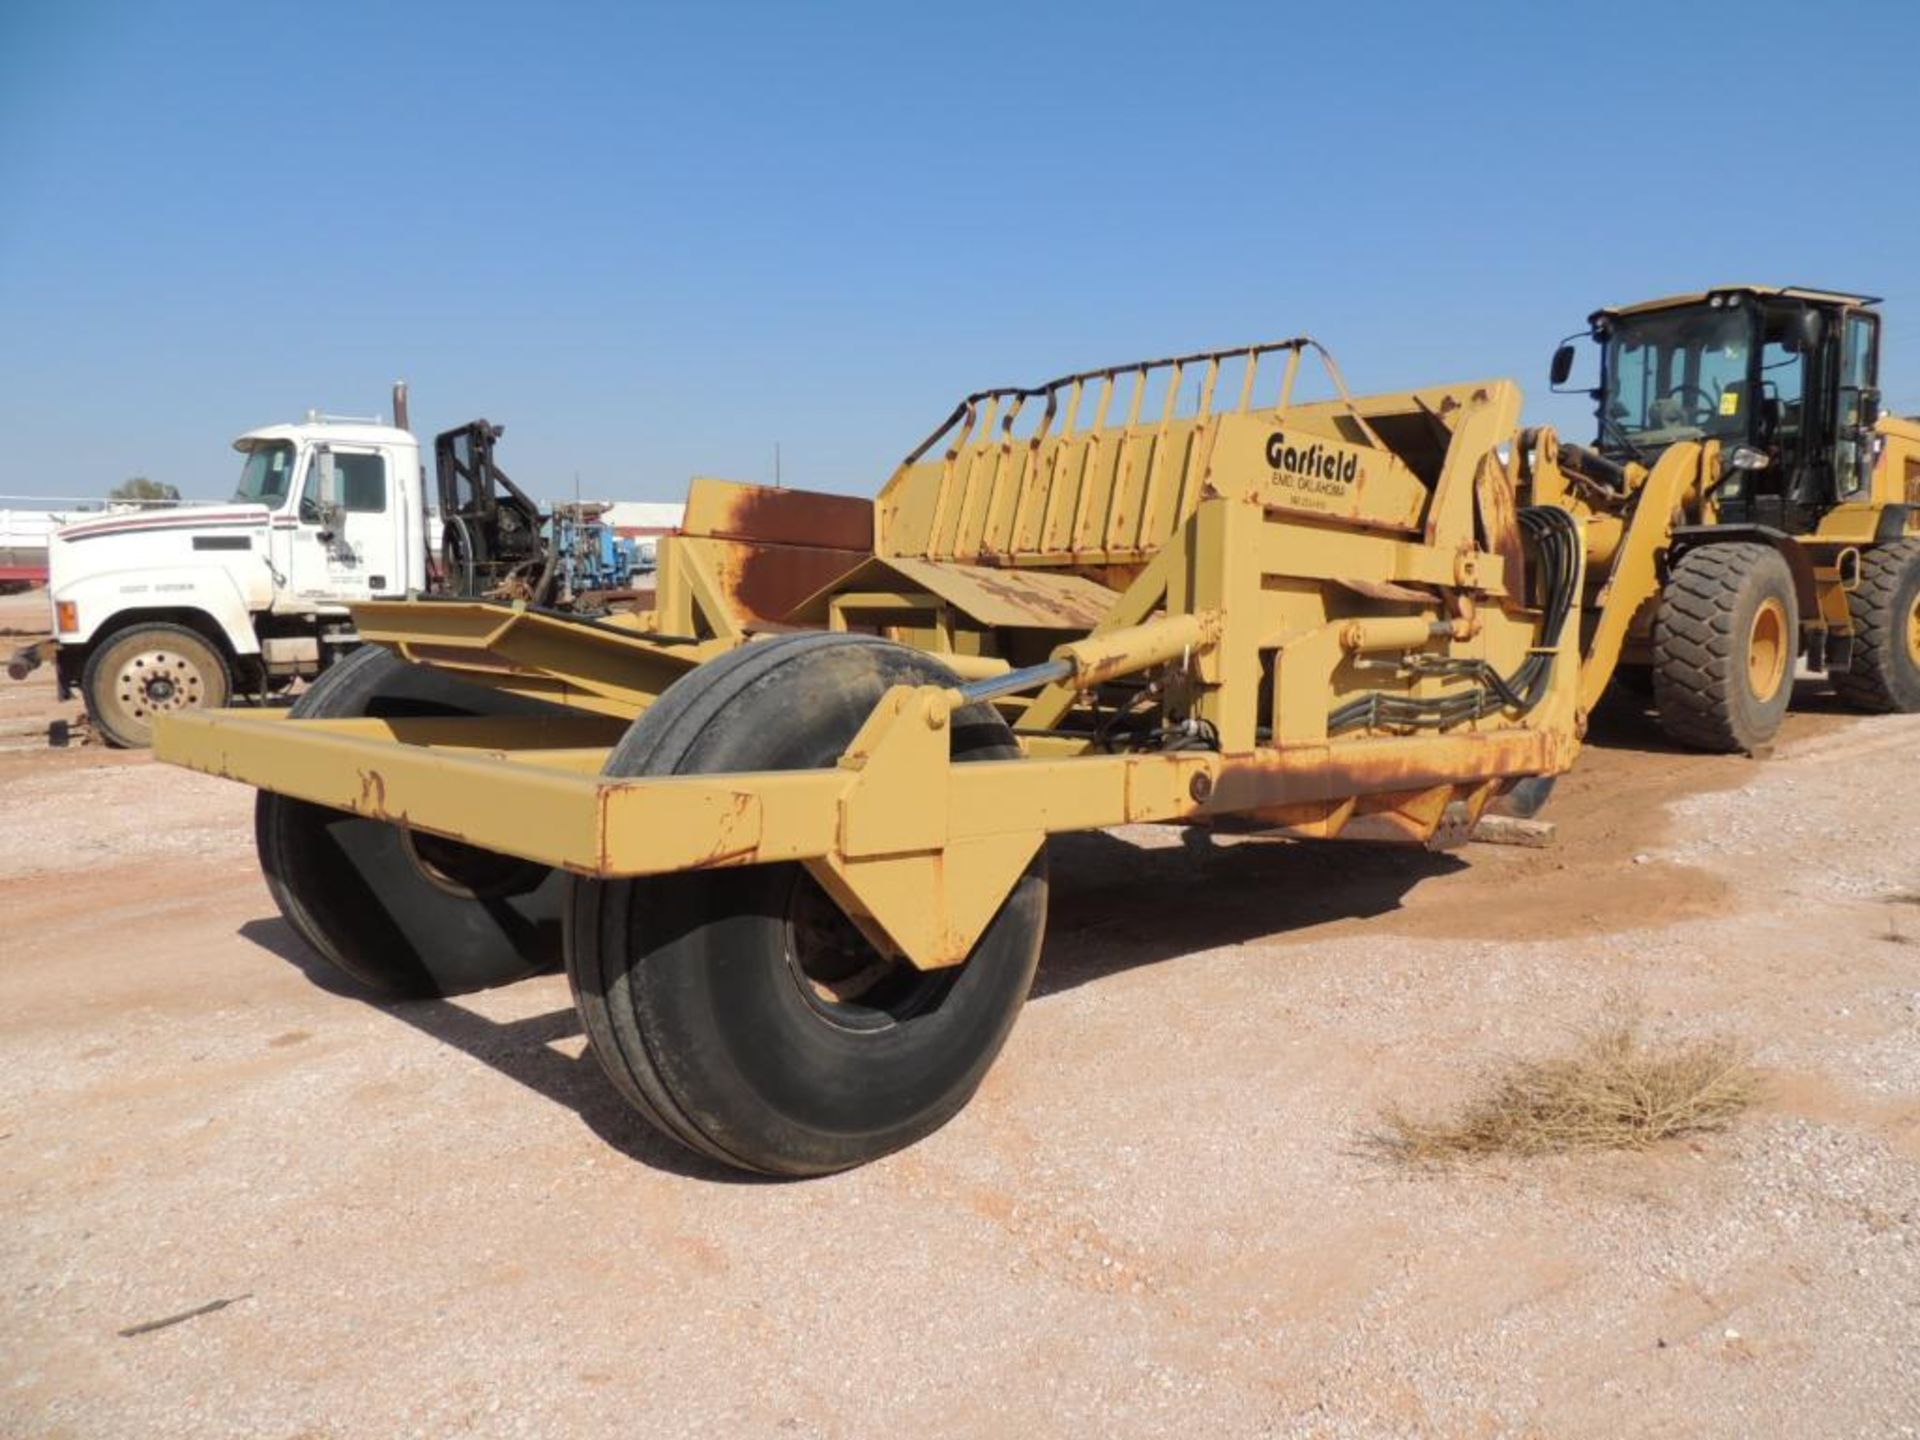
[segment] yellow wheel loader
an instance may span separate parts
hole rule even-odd
[[[1619,679],[1651,693],[1661,724],[1673,739],[1702,749],[1755,751],[1773,740],[1792,696],[1796,661],[1825,672],[1844,701],[1868,711],[1920,711],[1920,422],[1882,415],[1879,382],[1880,319],[1872,297],[1811,289],[1732,286],[1594,312],[1588,330],[1598,347],[1597,438],[1590,448],[1549,443],[1550,458],[1533,473],[1530,500],[1566,504],[1590,517],[1591,556],[1609,555],[1634,512],[1672,512],[1670,539],[1650,552],[1629,546],[1621,583],[1645,591],[1637,566],[1651,557],[1658,583],[1631,614],[1607,604],[1617,580],[1612,566],[1590,571],[1586,643],[1619,655]],[[1557,389],[1567,381],[1576,354],[1570,342],[1556,352],[1551,374]],[[1605,675],[1595,667],[1584,703],[1596,701]]]
[[[1719,439],[1705,432],[1617,454],[1519,430],[1521,392],[1501,379],[1355,397],[1321,348],[1305,338],[1126,365],[968,395],[896,469],[875,502],[696,480],[681,531],[661,544],[655,608],[591,616],[467,598],[369,602],[354,609],[367,649],[327,674],[286,714],[183,712],[159,723],[160,758],[255,785],[260,859],[286,920],[338,968],[388,994],[451,994],[563,963],[593,1051],[619,1094],[664,1133],[721,1163],[778,1175],[819,1174],[858,1164],[924,1137],[965,1105],[1008,1033],[1032,981],[1045,925],[1049,836],[1124,823],[1167,823],[1291,837],[1459,844],[1486,808],[1572,766],[1590,707],[1628,647],[1662,643],[1662,589],[1700,553],[1783,556],[1762,519],[1720,544],[1673,520],[1727,501]],[[1848,674],[1872,675],[1866,624],[1818,607],[1822,569],[1848,603],[1882,570],[1886,538],[1803,547],[1814,590],[1754,588],[1779,613],[1743,634],[1797,655],[1810,626],[1853,639]],[[1302,366],[1319,361],[1328,398],[1300,397]]]

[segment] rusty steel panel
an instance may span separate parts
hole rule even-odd
[[[863,557],[874,549],[873,502],[865,498],[769,487],[703,478],[693,481],[681,530],[684,534],[767,544],[856,551]]]
[[[706,618],[727,633],[790,623],[792,612],[811,596],[849,574],[873,553],[873,505],[865,499],[751,485],[702,478],[693,483],[682,529],[663,543],[660,563],[661,611],[675,611],[675,623],[690,624],[689,604],[721,612]],[[684,590],[696,579],[710,587],[710,598],[694,604]]]
[[[1077,575],[892,557],[884,563],[913,584],[943,598],[960,611],[985,626],[1089,631],[1112,607],[1118,595],[1107,587]]]
[[[869,560],[797,606],[788,617],[798,625],[823,626],[828,623],[831,603],[836,596],[887,594],[895,605],[911,608],[916,596],[928,604],[943,604],[980,627],[1082,632],[1091,630],[1110,612],[1118,597],[1117,592],[1085,576],[1050,571],[969,565],[901,557]]]
[[[845,549],[721,540],[707,540],[718,583],[744,621],[762,624],[789,624],[793,612],[811,596],[837,583],[861,564],[866,554]]]

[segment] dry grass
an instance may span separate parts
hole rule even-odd
[[[1642,1149],[1670,1137],[1720,1129],[1759,1098],[1760,1080],[1743,1047],[1723,1039],[1663,1041],[1646,1038],[1638,1012],[1617,1005],[1601,1023],[1580,1035],[1568,1053],[1551,1059],[1509,1061],[1487,1077],[1480,1091],[1449,1119],[1421,1120],[1396,1109],[1388,1111],[1374,1140],[1389,1156],[1411,1164],[1434,1164],[1499,1155],[1527,1156],[1596,1149]]]

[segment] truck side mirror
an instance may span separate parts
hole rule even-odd
[[[1550,366],[1549,375],[1551,385],[1557,387],[1565,384],[1571,373],[1575,357],[1575,349],[1572,343],[1563,343],[1554,352]]]
[[[317,498],[323,514],[330,513],[338,506],[338,477],[335,459],[331,451],[323,448],[317,451],[315,461],[318,468]]]
[[[320,525],[319,538],[330,543],[339,524],[342,511],[339,489],[339,478],[335,458],[330,449],[319,447],[314,454],[314,481],[308,492],[312,498],[311,514],[304,513],[308,508],[306,500],[302,502],[302,517]]]

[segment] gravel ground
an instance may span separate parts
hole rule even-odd
[[[1669,754],[1635,716],[1614,717],[1554,801],[1560,844],[1542,852],[1475,846],[1453,856],[1357,847],[1190,843],[1158,830],[1086,837],[1058,847],[1053,928],[1035,997],[975,1104],[929,1142],[853,1174],[800,1184],[741,1183],[660,1143],[610,1097],[555,976],[455,1002],[379,1005],[322,972],[277,917],[252,862],[249,791],[97,749],[0,753],[8,822],[0,832],[0,1215],[0,1435],[27,1437],[699,1436],[1080,1435],[1868,1437],[1920,1434],[1920,773],[1920,718],[1844,719],[1813,695],[1768,763]],[[1769,1071],[1769,1099],[1728,1133],[1656,1150],[1408,1175],[1376,1159],[1364,1139],[1383,1105],[1447,1106],[1499,1055],[1550,1050],[1624,991],[1666,1029],[1740,1036]],[[0,723],[62,713],[38,678],[0,698]],[[224,1300],[225,1307],[131,1337],[119,1332]]]

